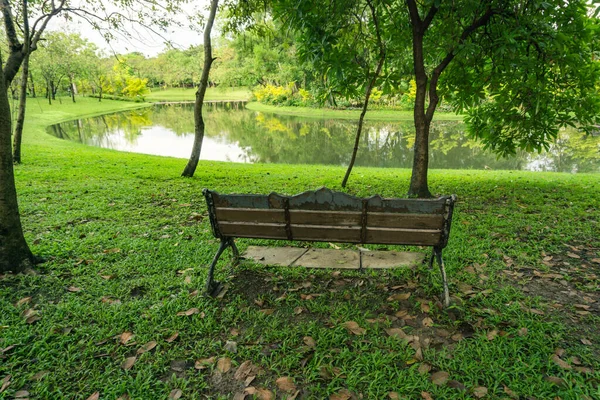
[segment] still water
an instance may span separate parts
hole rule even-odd
[[[315,119],[271,114],[247,110],[241,102],[206,103],[205,108],[206,135],[202,147],[201,159],[236,162],[347,165],[352,151],[357,122],[346,120]],[[193,106],[189,104],[169,104],[72,121],[49,127],[49,132],[57,137],[96,146],[123,151],[185,158],[189,157],[193,140]],[[463,123],[454,121],[437,121],[432,124],[430,142],[430,167],[442,169],[500,169],[575,172],[600,172],[600,137],[587,136],[574,130],[561,130],[558,141],[548,151],[541,154],[529,154],[522,152],[513,157],[501,159],[483,149],[481,144],[468,136]],[[412,149],[414,142],[414,129],[411,121],[385,122],[370,121],[365,124],[356,164],[366,166],[411,168],[412,163]]]

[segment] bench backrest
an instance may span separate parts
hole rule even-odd
[[[207,189],[203,190],[207,203],[213,232],[216,238],[236,237],[312,241],[343,242],[361,244],[391,244],[436,246],[442,248],[446,246],[450,231],[453,208],[456,199],[456,195],[440,197],[436,199],[409,199],[383,198],[379,196],[360,198],[322,188],[316,191],[310,191],[294,196],[285,196],[274,193],[268,195],[248,194],[221,194]]]

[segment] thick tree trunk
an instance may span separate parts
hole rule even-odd
[[[412,172],[408,196],[412,197],[427,198],[432,197],[429,191],[427,175],[428,173],[429,131],[431,119],[426,115],[425,108],[425,101],[427,93],[427,89],[428,79],[424,63],[423,38],[429,22],[422,21],[419,15],[415,0],[408,0],[408,4],[411,21],[413,45],[413,66],[415,75],[416,91],[414,110],[415,142]]]
[[[29,53],[23,58],[22,71],[22,76],[20,84],[20,94],[18,110],[13,140],[13,162],[17,164],[21,164],[21,146],[24,123],[26,109],[27,95],[27,85],[29,76]]]
[[[7,93],[6,82],[4,74],[0,72],[0,273],[13,272],[21,272],[34,264],[34,257],[25,241],[20,220],[15,183],[14,176],[14,171],[11,148],[11,113]]]
[[[201,77],[199,87],[196,93],[196,97],[194,110],[195,126],[195,137],[190,158],[182,173],[183,177],[193,177],[200,157],[201,149],[205,131],[205,124],[202,115],[203,102],[208,84],[209,73],[213,60],[212,53],[211,38],[210,36],[218,5],[218,0],[211,0],[210,12],[204,32],[204,63]]]
[[[428,198],[432,197],[432,196],[428,188],[428,173],[429,139],[430,123],[424,120],[418,120],[415,116],[415,129],[416,135],[414,149],[414,154],[412,172],[408,195],[411,197]]]

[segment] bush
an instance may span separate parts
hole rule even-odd
[[[258,102],[266,104],[292,106],[307,106],[312,105],[314,100],[312,94],[308,91],[301,88],[297,90],[294,82],[290,82],[285,86],[277,86],[270,84],[260,87],[252,92],[254,97]]]

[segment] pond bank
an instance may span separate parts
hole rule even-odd
[[[245,107],[251,110],[278,114],[312,118],[345,119],[358,120],[361,112],[359,109],[351,110],[336,110],[325,108],[321,108],[282,106],[276,106],[264,104],[256,102],[250,102]],[[374,121],[413,121],[413,111],[383,110],[368,110],[365,116],[365,120]],[[443,121],[462,121],[464,116],[451,113],[445,113],[439,112],[434,115],[434,120]]]

